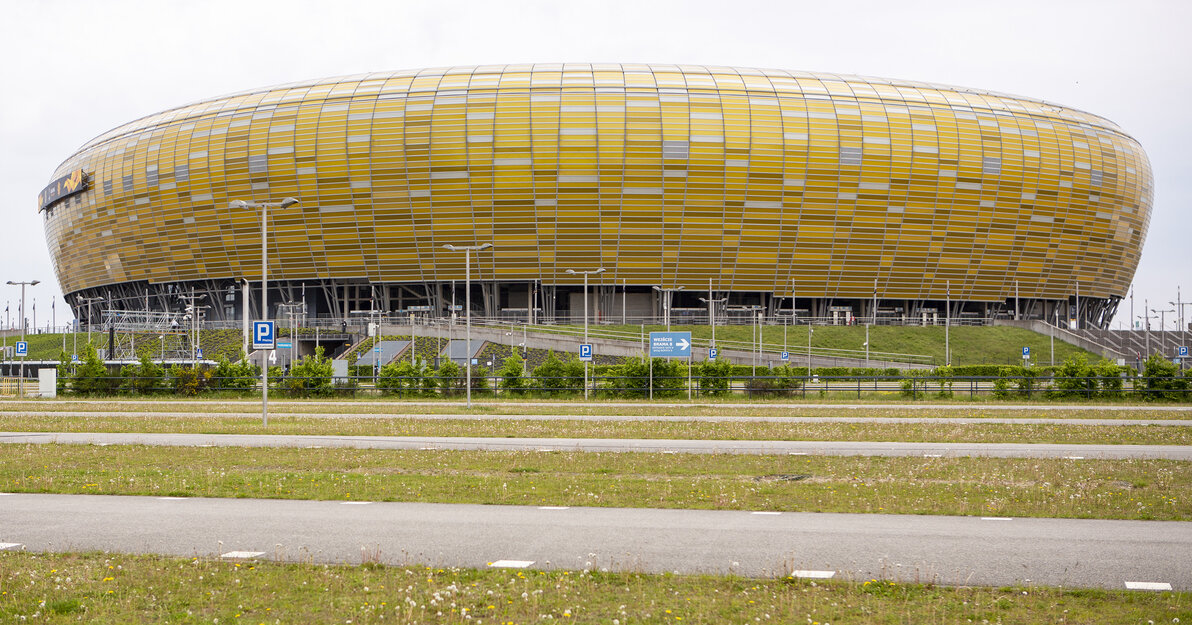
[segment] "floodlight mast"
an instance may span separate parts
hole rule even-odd
[[[461,251],[465,252],[466,272],[465,276],[466,280],[465,294],[466,302],[465,306],[466,326],[465,356],[466,366],[466,380],[467,408],[472,408],[471,393],[471,382],[470,303],[470,255],[472,251],[479,252],[493,247],[493,243],[483,243],[485,244],[467,246],[462,245],[445,244],[441,247],[450,251]]]
[[[280,202],[250,202],[242,200],[233,200],[230,204],[230,208],[241,210],[253,208],[259,208],[261,212],[262,270],[261,283],[262,296],[261,301],[262,321],[268,321],[267,290],[267,219],[268,209],[272,207],[284,209],[289,208],[299,203],[299,200],[293,197],[287,197]],[[268,357],[262,356],[262,420],[263,426],[268,426]]]
[[[25,333],[25,292],[26,286],[34,286],[40,283],[40,280],[22,281],[15,281],[9,280],[5,284],[21,287],[20,314],[21,336],[21,342],[25,342],[26,338]],[[18,390],[18,396],[24,398],[24,364],[25,358],[23,355],[19,367]]]

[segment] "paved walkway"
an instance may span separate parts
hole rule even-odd
[[[900,442],[699,440],[655,439],[452,437],[413,437],[141,433],[0,432],[0,443],[186,446],[271,447],[328,447],[370,449],[623,452],[806,455],[1040,458],[1103,459],[1153,459],[1192,460],[1192,446],[1164,445],[1112,445],[989,443],[922,443]]]
[[[1192,523],[1176,522],[961,517],[553,507],[69,495],[15,494],[0,497],[0,547],[47,552],[102,550],[118,552],[218,557],[223,554],[280,560],[359,563],[363,552],[388,564],[473,567],[503,566],[548,569],[592,569],[785,577],[797,571],[800,576],[928,582],[951,585],[1100,587],[1114,589],[1136,587],[1192,589],[1188,554],[1192,552]]]

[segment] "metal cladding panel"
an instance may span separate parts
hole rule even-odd
[[[1123,297],[1132,278],[1150,219],[1153,182],[1148,160],[1138,143],[1104,118],[1038,100],[954,87],[849,76],[721,67],[563,64],[429,69],[321,80],[226,96],[148,116],[99,136],[62,164],[49,179],[83,169],[90,188],[50,206],[44,215],[47,240],[64,292],[136,280],[158,283],[208,278],[260,278],[260,215],[228,208],[230,200],[302,199],[295,209],[270,212],[270,275],[277,280],[362,279],[378,282],[448,281],[464,278],[464,258],[441,245],[492,242],[496,248],[473,258],[474,279],[574,283],[564,268],[605,266],[596,283],[704,287],[710,278],[718,290],[756,290],[810,297],[867,297],[876,278],[882,297],[943,298],[947,284],[956,300],[1001,300],[1013,295],[1016,280],[1022,297]]]

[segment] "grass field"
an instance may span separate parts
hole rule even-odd
[[[951,423],[792,423],[765,421],[732,421],[702,422],[631,420],[530,420],[508,419],[344,418],[273,416],[268,427],[262,427],[259,414],[236,416],[155,416],[150,413],[139,416],[95,416],[13,415],[0,413],[0,431],[41,432],[114,432],[301,435],[586,438],[696,439],[700,440],[871,441],[997,443],[1126,444],[1192,445],[1192,427],[1182,426],[1155,427],[1142,425],[1112,426],[1073,424]]]
[[[658,508],[1127,519],[1192,520],[1192,473],[1180,462],[1160,460],[1107,460],[786,456],[630,453],[425,451],[42,445],[10,445],[0,454],[0,492],[225,497]]]
[[[500,623],[556,622],[619,625],[633,623],[707,624],[734,623],[882,624],[895,623],[1019,623],[1175,623],[1192,621],[1192,594],[1181,592],[1154,593],[1026,587],[956,588],[875,580],[807,581],[792,579],[659,575],[628,573],[439,569],[418,566],[390,567],[369,563],[331,566],[261,562],[234,563],[208,559],[106,554],[36,554],[0,551],[0,622],[123,624],[131,622],[222,623]]]

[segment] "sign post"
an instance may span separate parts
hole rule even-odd
[[[1030,352],[1030,347],[1025,345],[1022,349],[1022,357],[1024,361],[1024,366],[1029,366]]]
[[[252,346],[254,350],[273,351],[276,346],[275,326],[273,321],[254,321],[253,325]],[[268,426],[268,372],[269,362],[263,356],[262,361],[262,418],[263,426]]]
[[[692,332],[650,332],[650,348],[649,352],[650,362],[650,399],[653,398],[652,360],[656,357],[673,358],[686,358],[689,362],[688,372],[689,376],[688,394],[690,399],[691,390],[690,385],[691,334],[691,333]]]

